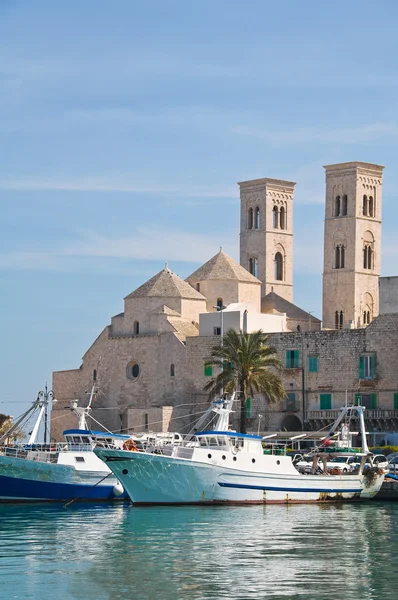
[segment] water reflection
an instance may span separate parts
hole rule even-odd
[[[326,506],[210,507],[131,508],[126,506],[86,506],[72,505],[66,509],[56,506],[0,506],[0,573],[4,597],[42,600],[49,596],[49,588],[63,600],[90,599],[103,600],[124,598],[173,600],[180,599],[290,599],[301,598],[322,600],[395,599],[398,580],[394,567],[398,551],[397,527],[398,505],[373,502],[361,505]]]

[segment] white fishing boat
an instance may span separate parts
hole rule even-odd
[[[313,466],[309,474],[299,474],[290,457],[278,450],[264,450],[260,436],[228,431],[228,420],[231,409],[231,401],[225,401],[211,408],[219,414],[217,429],[196,432],[187,438],[179,445],[168,448],[167,454],[154,454],[113,449],[96,448],[94,452],[108,465],[123,486],[133,503],[139,505],[162,504],[259,504],[356,501],[370,499],[378,492],[384,479],[385,471],[371,464],[371,454],[367,445],[364,418],[364,408],[357,406],[343,408],[339,417],[321,446],[314,450]],[[352,453],[349,425],[353,418],[358,423],[363,447],[357,452],[359,464],[355,472],[334,474],[318,467],[319,462],[325,464],[330,457],[348,455]]]
[[[27,443],[0,446],[0,503],[9,502],[65,501],[78,500],[105,501],[127,499],[124,489],[108,467],[93,452],[94,447],[121,448],[130,440],[130,436],[117,434],[105,431],[93,431],[87,427],[86,417],[90,414],[95,388],[93,385],[88,405],[84,408],[77,406],[77,402],[71,403],[71,408],[79,418],[78,428],[63,431],[65,443],[37,443],[39,429],[48,406],[48,393],[40,394],[33,404],[0,439],[0,445],[9,438],[15,430],[23,427],[31,416],[38,411],[37,418]]]

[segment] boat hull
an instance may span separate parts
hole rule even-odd
[[[94,452],[109,466],[121,483],[134,504],[279,504],[319,502],[340,502],[362,500],[373,497],[380,488],[384,475],[375,473],[370,477],[355,475],[310,475],[274,473],[242,470],[200,461],[181,459],[159,455],[153,455],[137,452],[99,449]]]
[[[104,501],[127,500],[126,492],[118,495],[118,490],[115,486],[119,483],[114,476],[108,476],[108,470],[101,473],[83,472],[78,472],[72,466],[38,462],[26,459],[0,456],[0,503],[13,502],[61,502],[73,500],[86,501]]]

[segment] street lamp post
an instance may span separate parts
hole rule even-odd
[[[261,420],[263,417],[263,415],[262,414],[258,414],[258,431],[257,435],[259,435],[260,429],[260,424]]]

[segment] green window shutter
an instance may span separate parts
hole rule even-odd
[[[398,410],[398,392],[395,392],[394,395],[394,409],[397,410]]]
[[[318,372],[318,357],[314,356],[310,356],[308,360],[308,371],[313,373]]]
[[[373,393],[369,396],[371,396],[370,401],[370,408],[372,409],[376,409],[377,407],[377,394],[375,393]]]
[[[296,407],[296,394],[294,393],[288,393],[287,396],[286,409],[289,411],[294,411]]]
[[[360,356],[359,363],[359,379],[364,379],[365,373],[365,358],[364,356]]]
[[[370,358],[370,378],[373,379],[375,378],[375,355],[371,355]]]
[[[209,377],[211,377],[213,373],[213,367],[211,363],[205,363],[204,368],[204,376]]]
[[[249,396],[246,400],[246,418],[251,418],[251,399]]]
[[[293,365],[295,368],[299,367],[299,352],[298,350],[294,350],[293,353]]]
[[[356,406],[360,406],[362,403],[362,394],[360,393],[356,393],[355,396],[355,404]]]
[[[289,368],[291,366],[290,363],[290,351],[286,351],[286,368]]]
[[[332,405],[331,398],[331,394],[320,394],[320,409],[323,410],[330,410]]]

